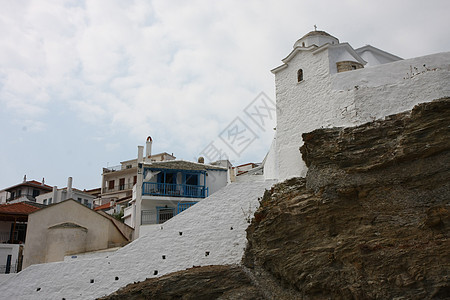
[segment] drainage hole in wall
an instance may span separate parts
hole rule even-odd
[[[233,230],[233,227],[231,227],[230,230]]]
[[[119,280],[119,277],[116,276],[115,279],[116,281]]]
[[[90,283],[94,283],[94,279],[92,279],[91,278]]]
[[[41,289],[42,288],[37,288],[36,291],[40,291]]]
[[[183,233],[181,232],[179,232],[180,237]]]
[[[164,255],[162,255],[162,259],[166,259],[166,256]]]
[[[208,251],[206,251],[205,254],[205,256],[209,256],[210,252]]]
[[[154,272],[154,275],[157,275],[158,273],[158,271],[156,269]]]

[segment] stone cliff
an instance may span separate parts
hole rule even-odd
[[[303,135],[304,143],[300,151],[309,169],[306,178],[294,178],[276,185],[261,198],[260,205],[247,231],[248,244],[242,267],[232,266],[203,267],[167,275],[158,280],[152,279],[150,288],[141,283],[141,297],[129,299],[152,299],[142,296],[152,290],[166,291],[154,299],[363,299],[450,299],[450,98],[418,105],[411,111],[352,128],[319,129]],[[130,286],[110,297],[128,296],[135,287]],[[171,290],[183,291],[173,296]],[[210,290],[218,279],[219,284]]]

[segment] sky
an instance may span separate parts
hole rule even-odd
[[[411,58],[450,50],[449,19],[450,4],[448,0],[372,0],[310,1],[302,0],[258,1],[154,0],[98,0],[80,1],[46,0],[16,1],[0,0],[0,189],[20,183],[26,174],[28,180],[44,180],[47,185],[65,187],[69,176],[73,177],[73,186],[82,190],[101,186],[102,168],[118,165],[123,161],[136,158],[138,145],[144,145],[148,135],[153,139],[152,153],[168,152],[180,159],[196,161],[199,156],[210,158],[228,158],[235,165],[251,162],[261,162],[269,149],[276,123],[273,107],[275,100],[274,75],[269,71],[281,64],[281,60],[289,54],[295,41],[314,29],[314,25],[356,48],[369,44],[404,58]],[[236,139],[238,132],[244,128],[249,135]]]

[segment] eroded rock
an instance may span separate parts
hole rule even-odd
[[[281,283],[295,288],[301,298],[311,299],[443,299],[450,296],[450,242],[449,238],[450,228],[450,99],[442,100],[416,106],[412,112],[388,117],[385,121],[378,121],[353,128],[323,129],[304,134],[305,145],[300,149],[309,168],[306,179],[299,178],[280,183],[267,192],[248,231],[249,244],[244,261],[248,267],[261,267],[273,274]]]

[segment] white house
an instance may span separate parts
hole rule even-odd
[[[0,191],[0,204],[7,203],[14,203],[26,201],[36,201],[36,197],[43,193],[46,193],[52,190],[52,187],[44,183],[44,179],[40,182],[33,180],[27,181],[26,175],[25,175],[22,183],[17,184],[13,186],[6,188]]]
[[[405,60],[369,45],[354,50],[348,43],[340,43],[338,39],[323,31],[311,31],[296,42],[290,54],[282,60],[283,64],[271,71],[275,76],[277,113],[277,123],[275,137],[264,163],[264,175],[266,179],[285,179],[296,176],[305,176],[307,170],[299,152],[299,148],[303,143],[301,134],[323,127],[352,126],[360,124],[410,109],[416,104],[429,101],[450,95],[450,52],[436,54]]]
[[[69,199],[73,199],[86,206],[90,208],[94,207],[93,206],[93,200],[96,198],[93,195],[74,188],[72,186],[72,182],[73,180],[71,176],[68,179],[67,187],[59,189],[55,186],[53,188],[51,192],[45,193],[40,195],[36,197],[36,202],[41,204],[48,205],[61,202]]]
[[[137,175],[138,167],[137,169],[138,163],[136,158],[131,160],[123,161],[117,166],[103,168],[102,179],[102,184],[100,196],[95,201],[95,207],[104,210],[107,206],[108,212],[120,212],[122,206],[132,199],[132,190],[137,181],[138,173]],[[151,137],[147,137],[147,151],[145,159],[150,162],[167,161],[176,159],[176,157],[166,152],[155,154],[151,154]]]
[[[152,142],[150,137],[147,141],[146,157],[143,154],[143,147],[138,145],[137,172],[137,182],[133,189],[133,194],[130,206],[125,209],[124,214],[124,222],[135,229],[135,238],[139,236],[141,231],[144,232],[151,227],[164,222],[227,185],[229,180],[228,167],[217,165],[211,165],[180,160],[156,161],[151,160],[151,150]]]

